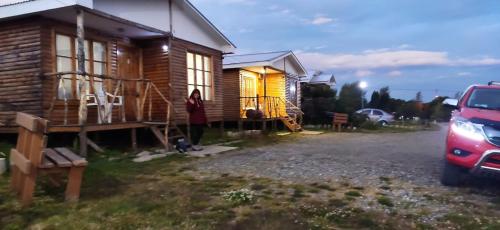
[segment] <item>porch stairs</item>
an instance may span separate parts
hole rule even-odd
[[[287,128],[292,132],[298,132],[302,131],[302,124],[301,126],[302,121],[302,117],[304,113],[301,109],[294,104],[290,102],[290,101],[286,99],[282,99],[283,102],[288,111],[287,111],[285,116],[281,116],[279,117],[280,119]]]
[[[173,144],[177,139],[184,138],[184,139],[189,141],[187,136],[184,133],[175,123],[171,122],[170,124],[166,124],[165,122],[144,122],[144,124],[147,124],[152,132],[155,136],[162,144],[167,150],[173,150]]]
[[[287,116],[284,116],[280,117],[280,119],[283,123],[289,130],[293,132],[297,132],[302,131],[302,129],[301,125],[297,123],[297,118],[295,117]]]

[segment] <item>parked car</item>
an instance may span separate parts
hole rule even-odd
[[[368,108],[364,108],[366,109],[362,109],[355,112],[358,114],[363,114],[367,116],[371,121],[379,123],[384,126],[394,121],[394,115],[391,114],[379,109]]]
[[[449,126],[446,143],[445,164],[441,179],[442,185],[455,186],[462,184],[463,174],[470,173],[481,175],[488,174],[488,175],[500,173],[500,82],[491,82],[487,85],[474,85],[469,87],[465,92],[460,99],[446,99],[442,104],[457,108],[452,112],[452,116]]]

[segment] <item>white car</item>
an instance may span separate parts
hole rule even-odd
[[[355,112],[357,113],[367,115],[371,121],[379,123],[384,126],[394,121],[394,115],[391,114],[379,109],[368,108],[364,108],[366,109],[362,109]]]

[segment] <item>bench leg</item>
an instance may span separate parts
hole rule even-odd
[[[20,190],[21,173],[14,164],[13,166],[12,164],[11,169],[11,179],[10,183],[11,189],[16,195],[19,194]]]
[[[71,202],[75,202],[79,200],[81,186],[83,174],[85,167],[71,167],[69,171],[68,177],[68,181],[65,195],[66,201]]]
[[[23,175],[21,176],[25,178],[21,182],[21,186],[20,197],[21,203],[23,206],[27,206],[32,203],[36,182],[36,172],[33,172],[29,175]]]

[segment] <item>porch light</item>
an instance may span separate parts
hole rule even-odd
[[[169,51],[169,49],[168,45],[164,44],[163,46],[162,44],[162,49],[165,53]]]
[[[290,89],[291,93],[295,93],[296,92],[296,88],[295,84],[291,84],[290,87]]]

